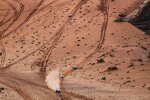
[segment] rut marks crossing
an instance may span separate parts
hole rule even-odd
[[[5,38],[15,31],[28,21],[32,16],[38,9],[42,4],[44,1],[45,0],[41,0],[37,5],[29,14],[21,24],[18,25],[20,26],[18,26],[9,32],[5,35],[3,35],[0,39],[1,41],[4,37]],[[11,24],[6,28],[10,28],[17,20],[23,11],[24,9],[24,5],[17,0],[14,0],[20,4],[20,10],[18,13],[17,10],[12,4],[7,1],[3,0],[6,2],[11,6],[14,11],[15,15],[15,17]],[[13,63],[6,66],[2,68],[0,68],[0,71],[4,71],[8,70],[11,66],[21,61],[27,57],[31,55],[35,52],[37,51],[38,50],[31,52],[31,53],[24,57]],[[6,32],[8,29],[6,30],[5,28],[2,32],[2,34]]]
[[[14,1],[18,4],[20,5],[20,9],[18,12],[17,9],[14,5],[9,2],[5,0],[2,0],[5,2],[13,9],[14,13],[14,15],[7,20],[5,22],[5,20],[8,15],[5,15],[5,16],[2,21],[3,23],[2,22],[1,26],[5,25],[8,21],[11,21],[9,25],[8,23],[8,26],[1,31],[0,36],[0,43],[2,54],[1,64],[1,68],[5,67],[4,66],[6,56],[6,52],[5,47],[3,43],[2,39],[5,35],[5,33],[8,29],[9,31],[9,29],[17,20],[20,16],[24,9],[24,7],[22,3],[21,3],[17,0],[12,0]],[[11,20],[12,18],[12,22]]]
[[[40,71],[43,78],[45,78],[46,74],[46,68],[51,54],[54,48],[57,44],[59,40],[63,33],[63,31],[66,26],[71,19],[72,21],[72,19],[80,7],[88,1],[86,0],[81,0],[72,11],[71,14],[73,16],[69,17],[68,18],[66,22],[64,22],[64,23],[60,29],[59,29],[55,35],[54,40],[51,47],[48,49],[47,53],[45,53],[44,57],[44,61],[43,59],[44,63],[42,64],[40,65],[42,65]]]
[[[12,22],[4,29],[0,32],[0,44],[2,53],[1,66],[0,67],[3,68],[5,60],[6,54],[5,48],[3,42],[1,38],[3,37],[5,32],[11,27],[17,18],[16,19],[15,15],[18,13],[16,8],[14,7],[16,6],[14,6],[9,2],[5,0],[2,1],[6,2],[13,10],[14,12],[14,22],[12,19]],[[6,17],[7,17],[7,14],[6,14],[3,19],[1,25],[1,26],[5,24],[6,23],[2,23],[4,22]]]
[[[101,49],[103,44],[105,40],[105,37],[108,24],[108,17],[109,13],[108,15],[109,5],[109,0],[101,0],[101,4],[102,10],[104,16],[104,20],[103,25],[101,31],[100,37],[99,41],[100,41],[96,49],[89,55],[80,63],[78,65],[78,67],[84,66],[82,65],[84,64],[88,61]],[[93,100],[90,98],[88,98],[84,96],[79,95],[72,93],[68,93],[63,86],[63,82],[62,84],[61,87],[62,85],[62,90],[63,92],[61,93],[64,93],[70,96],[72,96],[79,99],[88,100]],[[71,70],[70,73],[67,74],[73,73],[72,72]],[[63,99],[63,94],[62,97]],[[66,96],[65,94],[64,96]]]
[[[0,74],[1,78],[0,79],[0,83],[1,83],[11,88],[20,95],[21,95],[21,97],[25,100],[33,100],[34,97],[30,96],[33,94],[30,95],[24,91],[28,89],[24,88],[20,88],[23,86],[27,85],[31,87],[35,87],[33,88],[41,91],[41,89],[45,91],[47,91],[48,94],[46,94],[49,98],[49,100],[52,100],[50,99],[54,100],[52,98],[57,98],[57,96],[52,90],[48,89],[49,88],[42,83],[40,84],[41,83],[36,83],[31,80],[32,81],[29,81],[23,78],[19,77],[19,75],[14,73],[5,73],[1,72]],[[32,92],[34,92],[33,90]],[[38,93],[37,95],[39,95]]]
[[[31,97],[19,88],[16,82],[10,79],[9,80],[8,78],[9,82],[5,82],[0,80],[0,84],[1,83],[9,87],[19,94],[24,100],[32,100]]]
[[[19,28],[25,24],[33,15],[38,9],[42,4],[44,1],[45,0],[41,0],[37,5],[28,15],[25,19],[24,21],[23,19],[23,22],[19,24],[16,28],[13,29],[4,36],[0,39],[2,39],[5,38],[10,35],[10,34],[14,32]],[[23,8],[24,6],[22,4],[21,9],[22,12],[21,13],[23,12]],[[17,20],[19,18],[20,14],[20,12],[18,17],[17,15]],[[15,19],[15,21],[16,21],[16,20]]]
[[[0,28],[2,26],[9,21],[12,17],[11,17],[7,19],[8,15],[10,14],[10,10],[8,10],[4,16],[0,23]]]
[[[4,1],[13,9],[14,13],[15,14],[11,17],[13,18],[12,21],[10,20],[11,21],[9,25],[4,29],[0,32],[3,34],[3,37],[0,38],[1,39],[8,36],[7,35],[5,32],[8,30],[9,30],[9,29],[19,18],[24,10],[24,5],[20,2],[18,0],[14,0],[16,3],[20,5],[20,8],[18,12],[17,9],[14,5],[9,2],[5,0],[2,1]],[[5,24],[5,23],[4,22],[4,24]]]

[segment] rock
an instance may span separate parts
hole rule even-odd
[[[150,35],[150,0],[145,0],[143,4],[140,5],[140,7],[125,17],[124,21],[128,21],[130,23],[134,25],[138,28],[142,30],[147,34]]]

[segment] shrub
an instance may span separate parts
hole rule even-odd
[[[101,63],[105,62],[103,58],[97,58],[97,63]]]
[[[150,87],[146,88],[150,91]]]
[[[124,22],[123,18],[121,17],[119,17],[115,19],[114,22]]]
[[[101,81],[102,80],[106,80],[106,77],[102,77]]]
[[[114,71],[119,69],[115,66],[111,67],[109,67],[108,66],[107,71]]]
[[[0,87],[0,92],[1,92],[5,89],[3,87]]]
[[[117,15],[121,18],[127,17],[126,16],[126,14],[122,13],[121,13]]]
[[[149,51],[148,57],[150,60],[150,53]]]

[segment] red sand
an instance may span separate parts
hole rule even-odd
[[[0,100],[23,100],[21,99],[30,100],[56,100],[61,98],[65,98],[65,100],[79,100],[81,99],[86,100],[90,99],[97,100],[150,100],[150,60],[148,57],[150,50],[150,36],[146,35],[138,29],[130,24],[125,22],[121,23],[115,23],[114,20],[120,12],[130,13],[141,4],[142,0],[100,0],[86,0],[70,0],[29,0],[31,1],[23,0],[2,0],[0,3],[0,13],[1,50],[0,49],[1,55],[0,57],[1,61],[0,86],[5,88],[0,94]],[[64,79],[62,86],[63,89],[62,96],[56,94],[47,88],[44,82],[44,77],[47,71],[59,68],[64,72],[71,68],[72,65],[78,65],[82,68],[69,73]],[[118,70],[107,72],[107,67],[116,66]],[[101,56],[101,54],[104,61],[103,63],[97,63],[97,58]],[[102,80],[103,76],[107,80]],[[43,64],[47,67],[42,67]],[[88,55],[92,54],[92,56]]]

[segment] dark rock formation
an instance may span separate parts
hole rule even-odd
[[[145,33],[150,35],[150,0],[145,0],[145,2],[137,9],[133,12],[127,16],[125,20],[129,22],[145,32]]]
[[[131,21],[131,23],[139,28],[144,31],[148,34],[149,33],[150,35],[150,1],[149,4],[143,8],[143,11],[141,13],[136,19]]]

